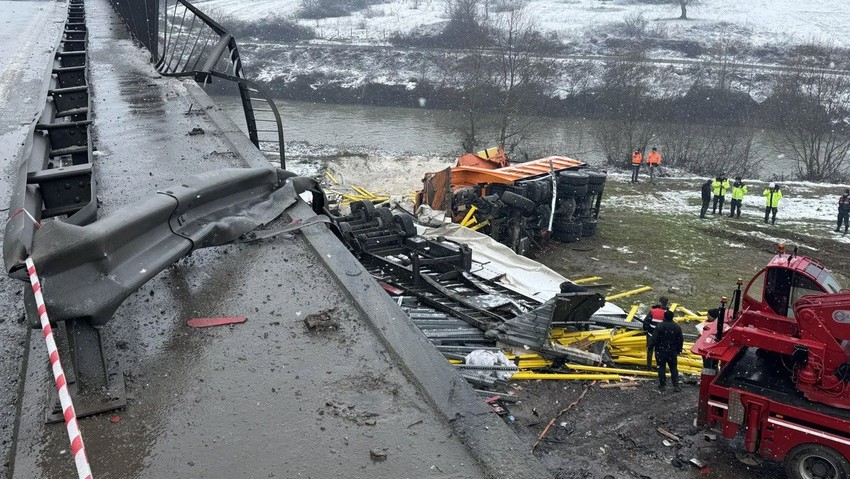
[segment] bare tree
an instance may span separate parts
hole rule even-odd
[[[551,92],[553,80],[556,74],[554,59],[545,57],[546,45],[535,24],[526,13],[524,3],[517,3],[496,22],[492,38],[494,54],[495,66],[490,72],[490,80],[498,94],[498,142],[510,153],[521,142],[533,121],[531,117],[522,118],[529,113],[529,106],[538,95],[546,95]]]
[[[688,20],[687,13],[687,7],[700,4],[703,0],[672,0],[671,3],[680,5],[681,13],[679,19]]]
[[[648,64],[630,60],[607,62],[602,78],[602,86],[596,93],[598,107],[597,115],[611,120],[604,121],[595,131],[596,140],[605,153],[608,162],[617,165],[627,162],[631,151],[635,148],[645,149],[652,137],[653,121],[644,111],[648,101],[648,88],[647,79],[649,72]]]
[[[829,73],[809,58],[801,57],[796,60],[794,72],[783,75],[776,88],[775,96],[779,110],[776,115],[780,141],[775,146],[781,152],[790,150],[797,167],[798,176],[802,179],[817,181],[838,178],[847,174],[850,151],[850,81],[846,76]],[[832,46],[824,46],[817,52],[824,57],[819,59],[827,65],[832,62],[836,51]]]
[[[695,174],[707,175],[748,176],[756,173],[762,161],[756,150],[755,129],[750,127],[729,127],[681,122],[673,122],[658,127],[655,132],[655,138],[663,151],[667,164],[683,168]]]
[[[471,41],[464,46],[464,52],[457,58],[450,58],[442,66],[444,83],[455,83],[462,92],[461,104],[466,118],[466,125],[462,132],[462,145],[466,151],[473,151],[484,144],[501,144],[510,154],[524,138],[533,122],[534,105],[539,103],[539,99],[550,96],[556,74],[555,59],[545,55],[546,42],[526,15],[522,3],[516,3],[511,10],[502,13],[497,19],[482,27],[484,41]],[[492,140],[485,139],[492,133]],[[473,0],[453,0],[465,2]]]

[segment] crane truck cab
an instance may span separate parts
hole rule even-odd
[[[827,268],[810,258],[787,253],[780,247],[776,256],[743,287],[741,279],[733,295],[732,306],[727,310],[724,302],[718,320],[706,324],[691,351],[704,357],[704,368],[701,378],[697,423],[718,430],[730,440],[742,433],[745,452],[784,462],[788,477],[795,479],[850,479],[850,292],[845,291]]]

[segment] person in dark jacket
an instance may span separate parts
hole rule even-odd
[[[656,326],[662,322],[664,317],[664,313],[668,310],[668,305],[669,301],[667,297],[661,296],[659,300],[658,304],[652,306],[650,311],[643,320],[643,329],[646,334],[646,338],[647,352],[646,357],[647,365],[647,369],[652,369],[652,359],[654,347],[653,338],[653,334]]]
[[[844,234],[848,234],[848,222],[850,222],[850,188],[844,190],[844,195],[838,198],[838,224],[834,232],[839,232],[843,222],[844,228]]]
[[[677,357],[681,353],[683,346],[683,336],[681,328],[678,324],[673,321],[674,316],[672,311],[666,311],[662,322],[656,326],[653,337],[654,341],[656,360],[658,368],[659,390],[664,390],[666,386],[666,370],[668,366],[670,370],[672,384],[675,391],[680,391],[678,380]]]
[[[702,206],[700,216],[701,219],[705,219],[708,208],[709,208],[712,196],[712,180],[708,179],[702,184],[701,189]]]

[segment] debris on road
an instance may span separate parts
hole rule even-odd
[[[232,324],[236,324],[245,322],[247,318],[245,317],[214,317],[212,318],[192,318],[187,322],[188,326],[196,328],[211,327]]]
[[[377,462],[382,462],[386,460],[388,456],[385,448],[380,450],[376,449],[371,449],[369,454],[372,461]]]
[[[667,438],[674,441],[678,442],[681,440],[678,436],[663,428],[659,427],[656,429],[658,433]]]
[[[339,323],[333,319],[330,315],[331,312],[335,311],[335,307],[330,309],[321,311],[318,313],[307,315],[303,321],[307,328],[311,331],[326,331],[339,329]]]

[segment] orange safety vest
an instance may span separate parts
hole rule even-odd
[[[642,163],[643,159],[642,153],[638,152],[634,152],[632,155],[632,164],[635,165],[639,165]]]
[[[661,160],[661,154],[656,151],[654,151],[649,154],[647,159],[647,163],[651,165],[655,165],[660,164]]]
[[[650,310],[651,317],[653,322],[659,322],[663,321],[666,309],[659,307],[655,307]]]

